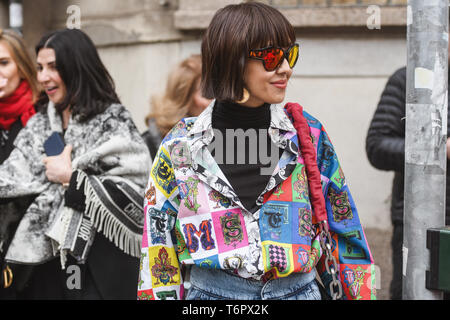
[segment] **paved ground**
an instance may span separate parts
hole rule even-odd
[[[377,300],[389,300],[389,288],[392,277],[392,252],[390,243],[392,235],[392,230],[388,230],[372,229],[369,228],[364,230],[372,253],[375,264],[378,268],[377,281]]]

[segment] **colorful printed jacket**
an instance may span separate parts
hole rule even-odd
[[[297,133],[281,106],[271,105],[271,122],[269,134],[273,142],[284,150],[272,175],[268,177],[268,184],[257,200],[261,207],[253,214],[245,209],[208,149],[213,137],[211,122],[213,103],[197,118],[182,119],[163,140],[152,166],[144,203],[145,218],[138,289],[138,299],[182,299],[184,290],[180,269],[181,264],[195,264],[202,267],[227,269],[242,277],[265,280],[289,275],[294,272],[310,272],[315,266],[324,285],[328,289],[332,278],[326,271],[325,260],[318,238],[318,229],[309,199],[308,185],[303,159],[298,150]],[[342,284],[345,299],[375,299],[375,273],[373,261],[355,206],[333,147],[323,127],[318,120],[303,111],[308,123],[316,151],[333,243],[332,252],[338,263],[338,275]]]

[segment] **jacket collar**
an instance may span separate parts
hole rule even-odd
[[[288,117],[284,111],[281,105],[272,104],[270,107],[271,117],[271,121],[270,128],[282,130],[288,132],[296,133],[296,131]],[[213,110],[216,100],[213,100],[208,106],[197,118],[193,126],[189,131],[187,135],[190,136],[195,136],[204,133],[204,132],[212,129],[212,114]]]

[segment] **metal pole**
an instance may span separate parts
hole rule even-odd
[[[426,270],[429,270],[430,256],[426,246],[426,230],[430,228],[443,227],[445,223],[446,159],[446,154],[448,71],[448,0],[409,0],[407,20],[407,49],[408,55],[407,70],[406,115],[404,221],[403,258],[403,299],[410,300],[414,299],[429,300],[442,299],[442,293],[426,289]]]

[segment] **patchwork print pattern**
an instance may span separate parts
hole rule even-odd
[[[190,255],[184,238],[180,227],[180,222],[181,221],[177,220],[175,230],[174,228],[175,240],[175,244],[176,242],[175,248],[178,258],[180,262],[185,262],[183,261],[188,260],[192,259]]]
[[[370,265],[369,268],[360,265],[356,266],[352,265],[345,265],[341,273],[341,277],[343,280],[343,289],[351,298],[355,300],[359,300],[363,299],[363,297],[371,294],[370,290],[365,283],[369,281],[370,271]]]
[[[233,209],[231,210],[221,211],[212,213],[213,221],[218,242],[219,250],[220,253],[229,251],[249,245],[248,244],[248,239],[243,216],[240,209]]]
[[[265,203],[261,209],[260,214],[260,222],[261,236],[262,240],[270,240],[288,243],[290,240],[291,235],[290,218],[290,203],[270,201]]]
[[[152,279],[152,287],[154,288],[162,286],[178,284],[180,283],[179,271],[178,262],[175,255],[172,251],[168,250],[164,247],[157,246],[149,248],[149,256],[152,257],[149,261],[149,266],[151,271]]]
[[[312,237],[314,233],[313,231],[312,220],[312,211],[306,208],[299,208],[298,211],[298,217],[299,225],[298,232],[299,236],[304,237]]]
[[[219,259],[218,255],[214,255],[208,257],[196,260],[195,259],[195,264],[200,267],[205,268],[216,269],[220,269],[220,266]]]
[[[333,214],[333,218],[335,222],[341,222],[345,220],[351,220],[353,217],[352,211],[350,203],[348,199],[348,195],[346,191],[339,193],[336,192],[330,187],[329,198],[332,208]]]
[[[271,127],[269,133],[274,141],[285,149],[279,162],[260,201],[261,207],[254,215],[245,210],[233,190],[223,177],[218,166],[204,148],[212,139],[211,118],[212,106],[197,118],[183,119],[165,138],[152,167],[144,205],[146,217],[143,235],[138,294],[138,299],[154,299],[159,300],[182,299],[184,292],[179,264],[195,264],[200,267],[232,270],[241,277],[263,280],[286,277],[295,272],[310,272],[313,268],[317,269],[325,288],[329,288],[331,275],[326,272],[324,256],[317,237],[318,222],[311,207],[309,188],[303,157],[298,150],[298,139],[294,128],[282,110],[271,106]],[[310,136],[316,149],[332,242],[332,253],[338,263],[338,275],[343,286],[346,299],[375,299],[373,260],[359,220],[357,211],[329,137],[320,122],[304,112],[310,127]]]
[[[264,241],[263,244],[264,251],[263,258],[264,256],[265,268],[266,272],[273,270],[276,277],[283,277],[287,276],[294,271],[294,267],[292,249],[292,245],[288,244],[284,244],[270,241]]]
[[[227,208],[231,206],[231,201],[219,192],[213,189],[212,188],[208,195],[209,200],[212,202],[212,209],[214,210],[223,208]]]
[[[151,244],[167,244],[166,234],[166,230],[168,229],[168,224],[170,224],[170,220],[175,218],[166,215],[166,214],[152,208],[149,209],[147,225],[148,223],[148,229],[150,233]]]
[[[230,251],[220,254],[219,256],[221,264],[222,265],[224,269],[237,270],[241,269],[244,265],[245,261],[245,250],[241,250],[236,250]]]
[[[156,189],[153,184],[154,183],[150,183],[147,190],[145,194],[145,197],[147,201],[147,205],[151,205],[152,206],[156,205]]]
[[[138,293],[138,300],[155,300],[154,294],[152,289],[148,289],[150,290],[140,290]]]
[[[363,264],[368,264],[370,261],[370,254],[366,244],[362,229],[355,229],[341,234],[341,237],[339,237],[339,249],[340,247],[339,258],[343,263]]]
[[[271,267],[277,268],[279,272],[285,272],[288,267],[288,259],[285,250],[285,248],[270,244],[267,249],[268,251],[268,256],[269,262]]]
[[[293,200],[296,202],[302,202],[306,203],[309,201],[308,182],[305,170],[307,168],[303,165],[298,165],[294,171],[292,175],[294,177],[292,178]]]
[[[164,196],[168,198],[172,193],[176,186],[176,183],[174,177],[174,171],[169,156],[167,152],[164,148],[161,148],[151,170],[151,176],[157,188],[161,191]],[[150,189],[146,190],[146,195],[147,194]]]
[[[211,212],[210,211],[208,203],[204,189],[197,176],[190,176],[177,180],[179,191],[180,201],[179,216],[182,217],[191,216],[199,214]]]

